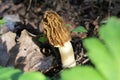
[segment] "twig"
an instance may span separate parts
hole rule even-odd
[[[29,3],[27,10],[28,12],[31,6],[32,0],[30,0]]]
[[[111,6],[112,0],[109,0],[109,5],[108,12],[108,16],[110,16],[111,8]]]

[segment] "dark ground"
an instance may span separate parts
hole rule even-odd
[[[82,40],[88,37],[90,37],[95,36],[99,38],[98,31],[100,25],[105,23],[106,19],[111,16],[115,16],[120,17],[120,1],[118,0],[27,0],[21,1],[23,0],[13,0],[15,4],[10,0],[4,0],[0,1],[0,17],[4,16],[8,14],[17,14],[20,16],[22,23],[26,25],[29,29],[29,26],[31,26],[35,29],[37,29],[34,31],[39,33],[41,30],[41,22],[42,16],[46,10],[53,10],[63,17],[66,23],[67,24],[71,24],[70,29],[70,30],[73,29],[78,26],[83,26],[87,29],[87,33],[71,33],[72,39],[71,43],[72,42],[75,54],[77,65],[89,65],[93,66],[89,59],[87,58],[86,51],[82,43]],[[55,75],[59,73],[62,69],[59,55],[56,55],[58,56],[56,60],[56,57],[55,60],[52,66],[41,72],[52,78],[57,76]],[[55,52],[55,51],[59,53],[57,49],[52,47],[47,43],[43,44],[39,44],[40,48],[45,48],[44,56],[48,56],[52,55],[50,54],[51,52],[53,56],[56,56]],[[19,68],[24,71],[23,68],[19,67],[22,65],[17,65],[13,63],[12,65],[16,67],[17,68]],[[6,66],[9,66],[10,64],[11,63],[7,63]],[[36,69],[40,71],[42,70],[38,69]],[[4,62],[3,60],[0,62]],[[13,57],[16,58],[16,57],[17,56]],[[4,65],[2,64],[0,64],[0,65]],[[18,1],[16,2],[14,1]],[[19,2],[20,1],[20,4]]]

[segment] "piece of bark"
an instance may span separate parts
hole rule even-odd
[[[46,57],[47,56],[45,56],[41,53],[39,45],[39,41],[36,39],[35,38],[37,37],[34,37],[28,34],[29,33],[25,30],[23,30],[20,37],[18,41],[19,41],[19,44],[16,44],[15,40],[15,36],[16,36],[14,33],[10,32],[3,34],[0,39],[0,65],[5,66],[12,66],[20,69],[26,72],[33,71],[38,71],[38,70],[42,72],[45,72],[50,69],[53,65],[54,56],[51,55]]]
[[[17,68],[21,68],[22,70],[26,72],[31,71],[36,71],[38,70],[44,72],[52,66],[53,61],[54,57],[52,56],[45,57],[47,56],[45,56],[41,53],[39,45],[35,43],[39,43],[39,41],[37,40],[33,40],[36,38],[28,34],[29,33],[25,30],[23,30],[21,34],[21,38],[20,36],[19,41],[20,45],[18,54],[15,61],[15,65]]]
[[[15,34],[11,32],[10,32],[3,34],[0,39],[0,65],[5,66],[6,66],[7,63],[9,58],[9,57],[11,53],[12,55],[11,50],[16,44],[15,39]],[[12,51],[15,52],[16,52],[16,50]]]

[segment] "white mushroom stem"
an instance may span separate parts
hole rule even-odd
[[[65,42],[64,46],[60,47],[58,47],[60,52],[62,64],[63,68],[68,68],[76,66],[76,62],[75,59],[72,45],[70,41],[66,42]]]

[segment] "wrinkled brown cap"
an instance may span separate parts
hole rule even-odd
[[[68,32],[66,25],[65,27],[65,22],[63,20],[56,12],[52,11],[46,11],[43,17],[42,22],[43,30],[47,37],[50,44],[56,47],[64,46],[64,43],[68,41],[70,41],[71,37],[70,36],[69,30]]]

